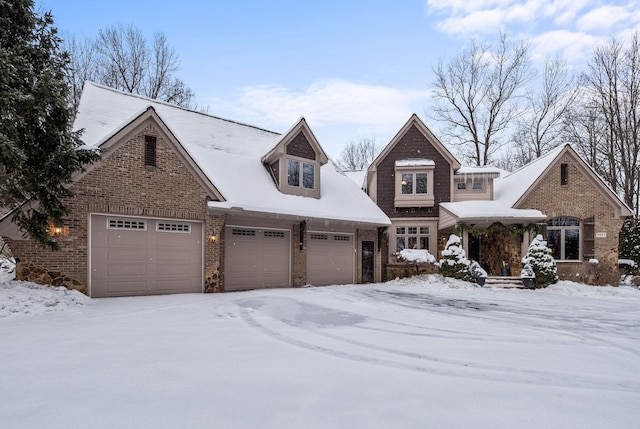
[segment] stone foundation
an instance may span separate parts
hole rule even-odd
[[[87,286],[79,281],[69,277],[63,273],[55,271],[48,271],[27,261],[16,261],[16,271],[15,269],[16,280],[27,281],[43,285],[53,286],[55,287],[62,286],[68,289],[77,290],[85,294],[88,293]]]

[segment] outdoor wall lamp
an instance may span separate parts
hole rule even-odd
[[[217,240],[216,231],[215,229],[211,229],[209,232],[209,236],[208,237],[210,241],[215,242]]]
[[[69,227],[67,226],[62,226],[50,225],[48,229],[48,232],[50,236],[54,237],[67,236],[69,233]]]

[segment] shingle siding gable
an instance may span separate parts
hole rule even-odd
[[[405,133],[383,159],[378,164],[376,177],[377,183],[377,200],[378,204],[385,214],[391,218],[406,217],[439,217],[439,202],[451,201],[451,165],[414,125]],[[395,161],[402,159],[430,159],[435,162],[434,179],[434,189],[435,205],[430,211],[427,207],[418,208],[394,208],[395,184]]]
[[[306,137],[303,132],[299,132],[293,140],[287,144],[286,150],[286,154],[295,156],[306,159],[316,160],[316,153]]]

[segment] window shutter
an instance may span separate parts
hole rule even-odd
[[[595,218],[592,216],[583,220],[583,260],[586,261],[595,258]]]
[[[561,185],[567,185],[568,183],[568,164],[561,164]]]

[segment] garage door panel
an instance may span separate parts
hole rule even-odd
[[[288,287],[290,283],[290,231],[275,230],[258,228],[228,227],[225,234],[225,290],[231,291],[273,287]]]
[[[140,295],[170,293],[202,292],[202,226],[199,222],[167,221],[151,219],[123,218],[115,216],[92,215],[91,230],[91,262],[90,283],[92,297]],[[160,223],[178,226],[182,231],[160,231],[156,228]]]
[[[119,278],[108,279],[106,288],[107,296],[113,296],[117,294],[146,294],[148,288],[147,283],[145,279],[124,278],[118,279]]]
[[[308,238],[307,261],[307,283],[315,285],[346,284],[353,283],[354,279],[354,239],[352,234],[327,233],[310,233]]]
[[[185,280],[193,282],[200,281],[200,279],[195,277],[187,278],[181,277],[177,277],[174,279],[164,277],[156,281],[156,290],[160,291],[164,293],[179,293],[184,290],[184,286],[181,285]]]
[[[137,263],[142,264],[146,264],[147,260],[147,251],[143,250],[123,249],[115,250],[108,249],[106,253],[109,261],[114,261],[125,264],[132,264]]]

